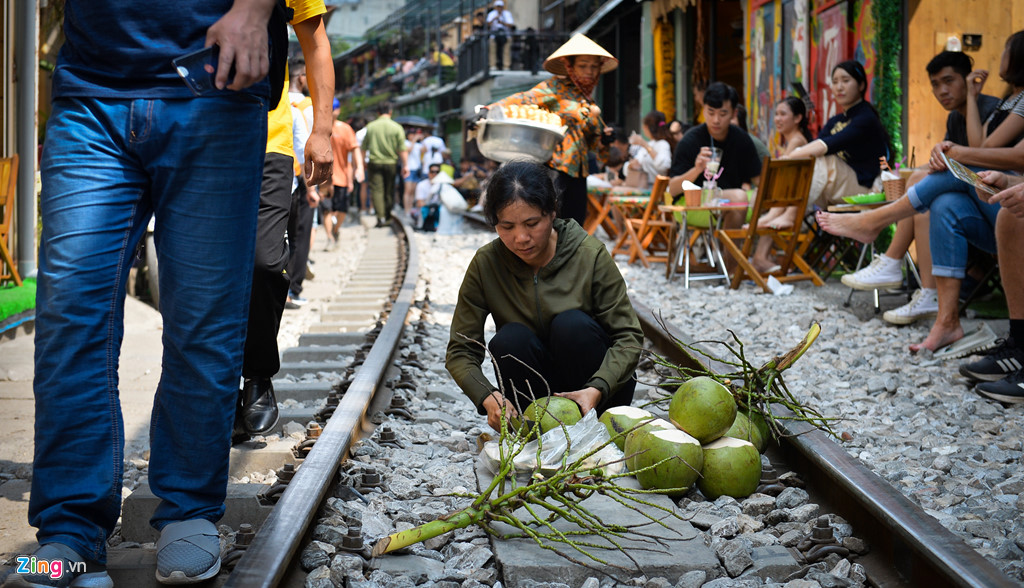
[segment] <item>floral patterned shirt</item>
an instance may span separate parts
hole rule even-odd
[[[595,103],[585,98],[569,79],[556,76],[542,82],[529,90],[509,96],[491,106],[499,106],[532,104],[558,114],[567,130],[561,143],[555,146],[552,158],[547,165],[554,169],[575,177],[586,177],[588,166],[587,158],[589,151],[594,151],[602,168],[607,160],[608,148],[600,141],[604,125],[599,115],[591,115]]]

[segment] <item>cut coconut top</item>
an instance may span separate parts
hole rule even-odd
[[[749,446],[754,447],[754,445],[748,441],[730,437],[722,437],[704,446],[704,450],[709,450],[725,448],[731,448]]]
[[[698,440],[684,431],[677,429],[672,429],[670,430],[660,430],[652,432],[651,436],[671,443],[680,444],[688,443],[690,444],[699,445]]]
[[[624,416],[632,419],[636,419],[649,417],[653,417],[653,414],[646,410],[637,407],[629,406],[617,406],[606,409],[605,414],[618,415]]]
[[[646,422],[646,426],[662,429],[676,429],[675,425],[666,420],[659,418]]]

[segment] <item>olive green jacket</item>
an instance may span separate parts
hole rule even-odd
[[[626,285],[615,263],[602,242],[586,233],[576,222],[556,219],[554,227],[558,234],[554,258],[537,273],[497,239],[480,248],[469,265],[461,287],[453,319],[445,366],[460,387],[482,412],[481,405],[486,396],[498,388],[487,380],[480,368],[485,356],[483,347],[486,316],[492,315],[497,329],[512,321],[529,326],[544,342],[548,339],[548,328],[553,318],[564,311],[578,309],[593,317],[610,336],[612,343],[600,367],[587,383],[601,391],[603,406],[618,389],[632,378],[639,359],[643,337],[638,318],[626,293]]]

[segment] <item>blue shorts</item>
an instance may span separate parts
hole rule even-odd
[[[422,172],[422,169],[414,169],[410,171],[409,175],[404,181],[407,183],[411,183],[415,184],[425,178]]]

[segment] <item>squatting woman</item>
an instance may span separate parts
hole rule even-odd
[[[626,292],[626,284],[603,243],[585,232],[575,221],[556,218],[557,202],[554,187],[545,166],[523,162],[508,162],[495,172],[490,181],[484,213],[499,237],[479,249],[467,269],[454,313],[445,367],[493,428],[499,429],[501,418],[518,414],[535,398],[555,394],[577,401],[583,413],[631,403],[635,385],[634,372],[638,361],[643,337],[639,321]],[[483,374],[485,320],[492,315],[497,331],[487,346],[499,381],[495,386]]]

